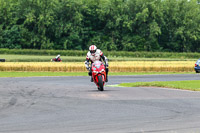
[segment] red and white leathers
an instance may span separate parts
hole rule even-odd
[[[102,61],[102,58],[105,63],[106,71],[106,82],[108,82],[108,70],[109,72],[108,67],[108,60],[106,56],[105,57],[103,53],[100,49],[96,49],[95,51],[95,48],[92,52],[92,50],[87,53],[85,64],[86,67],[89,72],[90,73],[88,73],[90,77],[91,75],[91,82],[93,82],[92,76],[92,72],[90,66],[89,68],[89,63],[91,60],[91,64],[96,61]],[[93,44],[90,48],[92,49],[94,45]]]
[[[100,49],[96,49],[98,48],[94,45],[91,45],[89,48],[89,52],[88,52],[86,57],[85,66],[89,72],[88,75],[91,76],[91,82],[93,82],[92,75],[92,71],[90,67],[89,66],[90,63],[89,63],[91,60],[91,64],[96,61],[103,61],[101,60],[102,58],[105,63],[106,71],[106,82],[108,82],[108,77],[107,79],[108,75],[108,60],[106,56],[104,56]]]
[[[87,54],[85,64],[86,68],[89,69],[89,62],[90,60],[92,64],[94,62],[97,61],[102,61],[103,58],[103,62],[104,61],[106,66],[108,67],[108,60],[106,56],[104,56],[103,52],[99,49],[98,48],[94,54],[91,54],[90,50]]]

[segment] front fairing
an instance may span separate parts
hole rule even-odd
[[[98,76],[100,76],[101,75],[104,82],[105,80],[106,74],[105,70],[105,66],[104,65],[101,61],[96,61],[98,62],[94,62],[92,65],[92,75],[93,79],[97,86],[98,86]]]
[[[103,63],[100,61],[95,61],[92,65],[92,72],[97,74],[100,73],[104,72],[105,71],[105,67]]]

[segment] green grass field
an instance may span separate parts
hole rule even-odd
[[[162,87],[171,88],[180,89],[189,90],[196,91],[200,91],[200,80],[192,80],[188,81],[163,81],[147,82],[143,82],[127,83],[122,83],[117,86],[128,87]]]
[[[89,75],[85,72],[76,72],[72,73],[68,72],[0,72],[0,77],[33,77],[48,76],[86,76]]]
[[[31,77],[48,76],[88,76],[88,73],[86,72],[0,72],[0,77]],[[188,72],[183,73],[167,72],[142,72],[138,73],[128,72],[110,72],[109,75],[114,76],[119,75],[117,76],[122,75],[120,76],[127,75],[143,75],[160,74],[192,74]]]
[[[12,55],[0,54],[0,59],[6,59],[6,62],[50,62],[51,59],[56,57],[56,55],[54,56],[47,56],[41,55],[43,56],[37,55]],[[195,61],[198,59],[191,59],[175,58],[139,58],[123,57],[108,57],[109,61]],[[62,56],[61,54],[61,58],[63,62],[84,62],[86,56]]]
[[[5,55],[1,54],[0,57],[0,59],[6,59],[6,62],[50,62],[52,58],[55,58],[56,56],[57,55],[53,56],[47,56],[41,55],[43,56],[37,55]],[[85,57],[68,56],[67,56],[61,56],[61,59],[65,62],[78,62],[85,61]]]

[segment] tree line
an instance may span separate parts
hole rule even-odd
[[[113,50],[118,51],[156,51],[179,52],[200,52],[200,3],[196,0],[0,0],[0,48],[19,49],[49,49],[72,50],[86,50],[91,44],[95,44],[100,49],[109,51]]]

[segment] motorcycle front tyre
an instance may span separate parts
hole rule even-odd
[[[103,91],[104,89],[102,77],[102,75],[99,75],[98,78],[98,85],[99,85],[98,89],[99,91]]]

